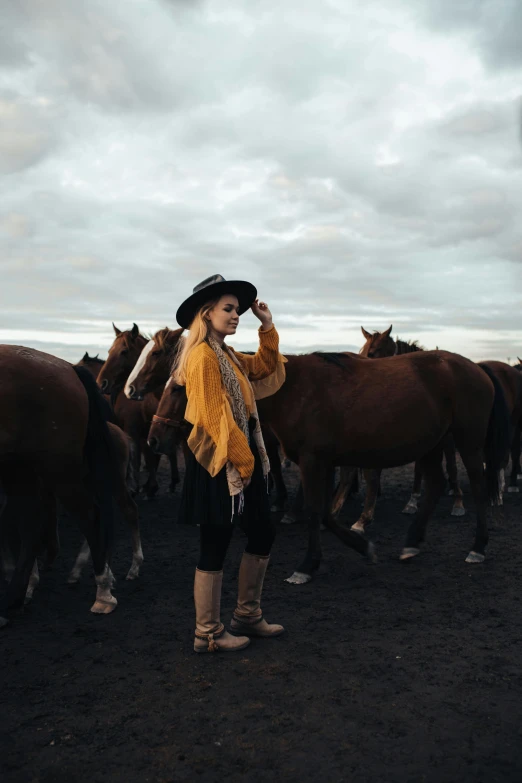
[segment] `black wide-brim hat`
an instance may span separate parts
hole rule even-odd
[[[252,284],[245,281],[228,281],[219,273],[204,280],[195,287],[192,294],[181,305],[176,314],[177,323],[182,327],[188,329],[198,311],[208,302],[221,297],[227,294],[231,294],[237,297],[239,304],[239,316],[249,309],[257,297],[257,290]]]

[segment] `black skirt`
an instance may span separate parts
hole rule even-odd
[[[241,514],[238,514],[239,496],[230,496],[225,466],[215,477],[211,477],[207,470],[200,465],[192,453],[187,448],[185,475],[178,521],[185,524],[230,526],[237,523],[242,527],[269,519],[270,509],[267,481],[263,475],[262,465],[254,439],[251,434],[250,448],[254,457],[254,469],[251,482],[244,492],[244,506]]]

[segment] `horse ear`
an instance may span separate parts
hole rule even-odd
[[[139,334],[139,328],[136,323],[133,323],[133,325],[130,333],[132,339],[136,339]]]
[[[388,330],[387,330],[383,333],[383,337],[385,338],[389,337],[392,331],[392,326],[391,324]]]
[[[89,359],[89,355],[87,351],[86,351],[82,359],[82,361],[87,361]]]
[[[116,335],[117,336],[121,334],[121,330],[117,328],[113,321],[112,324],[114,331]]]
[[[522,364],[522,360],[517,356],[517,358],[520,364]]]
[[[365,339],[369,339],[373,336],[370,333],[365,330],[363,326],[361,326],[361,330],[363,335],[365,338]]]

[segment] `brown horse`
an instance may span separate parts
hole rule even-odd
[[[109,566],[113,523],[112,501],[114,472],[112,445],[107,424],[107,410],[93,378],[85,368],[74,368],[70,363],[39,351],[19,346],[3,345],[0,349],[0,477],[4,490],[4,497],[11,498],[19,509],[18,555],[16,565],[6,590],[0,601],[0,624],[6,624],[9,613],[23,604],[35,558],[51,542],[51,549],[55,548],[56,534],[50,533],[56,522],[54,503],[46,503],[45,519],[42,518],[42,487],[47,498],[56,497],[77,520],[91,547],[98,596],[91,610],[96,613],[110,613],[118,603],[111,593],[112,577]]]
[[[398,339],[394,341],[391,336],[392,325],[387,330],[381,333],[377,331],[371,333],[360,327],[366,341],[359,354],[371,358],[384,358],[396,355],[402,355],[426,350],[415,341],[408,342]],[[449,494],[455,496],[455,501],[451,512],[451,516],[462,516],[466,513],[463,504],[463,493],[459,484],[455,445],[449,433],[444,440],[443,447],[448,475]],[[416,462],[414,472],[414,483],[411,496],[402,513],[413,514],[418,510],[418,501],[421,495],[422,473]],[[377,495],[375,491],[375,485],[380,486],[380,475],[377,481],[374,476],[368,485],[366,504],[361,520],[364,528],[365,518],[373,519]]]
[[[489,372],[461,356],[443,351],[430,351],[374,362],[354,354],[326,353],[287,357],[286,381],[276,394],[259,401],[259,413],[274,431],[288,457],[299,465],[309,519],[309,542],[305,558],[288,582],[300,584],[310,581],[321,560],[320,527],[321,519],[341,539],[361,553],[371,556],[371,545],[362,535],[342,528],[327,515],[334,466],[344,465],[378,469],[399,466],[419,459],[425,478],[426,491],[419,510],[409,529],[401,560],[407,560],[419,554],[428,521],[445,484],[441,466],[442,441],[448,430],[452,432],[468,474],[477,512],[476,532],[473,547],[465,560],[470,563],[483,562],[488,538],[486,516],[487,500],[498,497],[498,471],[509,444],[509,415],[501,386]],[[160,447],[170,428],[182,425],[186,402],[185,390],[171,381],[167,385],[158,409],[159,420],[153,423],[150,433]]]
[[[157,397],[152,393],[146,395],[141,401],[129,400],[123,391],[128,378],[139,359],[142,351],[149,343],[148,338],[141,334],[136,323],[130,330],[122,331],[113,324],[116,337],[109,351],[108,357],[98,375],[98,383],[103,392],[110,393],[117,423],[132,441],[132,455],[134,474],[139,478],[141,463],[141,457],[143,453],[148,476],[142,491],[147,499],[153,499],[158,490],[157,473],[159,458],[147,445],[148,430],[158,403]],[[174,458],[171,462],[171,491],[175,491],[179,478],[176,462]]]

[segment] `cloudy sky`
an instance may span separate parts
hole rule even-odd
[[[12,0],[3,4],[0,34],[0,341],[33,346],[75,361],[86,351],[105,355],[112,338],[111,320],[123,329],[135,322],[146,332],[174,323],[176,308],[198,282],[212,273],[251,280],[271,306],[285,352],[322,348],[356,350],[363,344],[360,329],[385,329],[393,322],[394,334],[482,359],[522,356],[522,150],[519,125],[522,89],[521,0],[253,0]],[[256,320],[245,314],[235,345],[246,348],[254,346]]]

